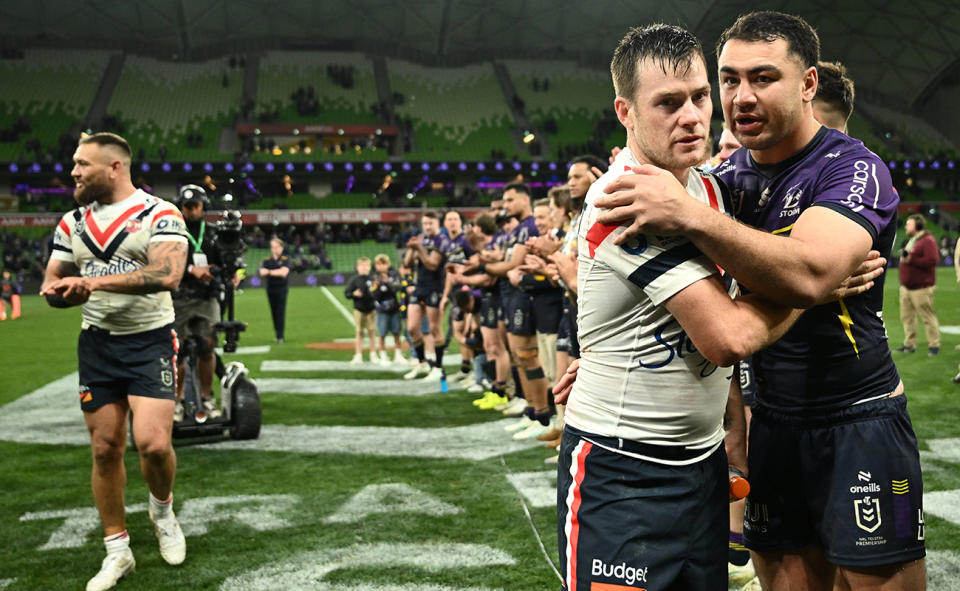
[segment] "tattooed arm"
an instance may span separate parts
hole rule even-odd
[[[187,253],[187,246],[185,242],[167,241],[151,242],[147,251],[147,265],[133,272],[99,277],[70,277],[59,279],[44,288],[43,294],[59,294],[68,301],[77,294],[99,290],[122,293],[143,294],[176,289],[183,275]]]

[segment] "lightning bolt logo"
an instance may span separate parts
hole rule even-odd
[[[856,341],[852,333],[851,327],[854,325],[850,314],[843,299],[838,300],[841,310],[841,314],[838,315],[838,319],[843,327],[844,332],[852,344],[858,359],[859,359],[859,353]]]

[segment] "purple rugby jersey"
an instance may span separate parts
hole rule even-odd
[[[510,260],[513,249],[516,245],[523,245],[530,238],[540,236],[532,214],[522,220],[514,230],[508,235],[504,244],[506,251],[506,256],[504,260]],[[505,277],[500,283],[502,297],[511,296],[521,292],[516,288]]]
[[[885,163],[859,141],[835,130],[824,127],[802,151],[783,162],[771,165],[756,164],[746,149],[738,150],[714,172],[731,190],[735,217],[745,223],[779,235],[787,235],[803,211],[814,206],[826,207],[849,218],[865,229],[873,239],[873,248],[889,257],[896,234],[898,198]],[[882,316],[884,274],[870,290],[860,295],[808,309],[782,339],[754,356],[754,369],[757,381],[757,401],[766,406],[786,413],[838,409],[892,392],[901,380],[890,353]]]
[[[442,291],[444,286],[444,261],[442,261],[439,267],[435,270],[429,270],[422,262],[418,260],[416,270],[416,283],[418,287],[428,287],[438,291]],[[433,236],[428,236],[422,233],[422,246],[428,254],[438,251],[445,256],[450,247],[450,238],[445,234],[441,232]]]

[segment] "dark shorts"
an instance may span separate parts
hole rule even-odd
[[[480,301],[480,326],[491,329],[497,329],[499,321],[502,319],[501,301],[498,295],[492,294],[485,294]]]
[[[533,309],[533,298],[527,294],[519,293],[510,296],[504,299],[503,306],[504,319],[506,323],[507,332],[519,336],[534,336],[536,333],[536,327]]]
[[[755,399],[756,385],[755,376],[752,363],[752,357],[747,357],[739,362],[739,378],[743,404],[746,406],[752,406]]]
[[[442,286],[438,287],[430,286],[423,286],[417,285],[414,292],[411,297],[411,303],[418,304],[428,307],[436,308],[439,307],[442,296],[443,290]]]
[[[533,313],[536,332],[543,334],[558,334],[563,314],[563,308],[562,293],[558,291],[544,294],[538,294],[533,296]]]
[[[568,353],[570,346],[570,338],[568,317],[565,310],[558,327],[556,348],[558,352],[563,352]]]
[[[78,342],[80,397],[82,411],[92,411],[106,404],[122,401],[129,395],[174,400],[176,385],[176,360],[179,344],[173,323],[159,328],[131,335],[110,335],[108,331],[92,328],[81,331]]]
[[[583,438],[602,443],[604,439],[579,432],[567,426],[563,434],[558,466],[558,542],[562,574],[567,591],[589,591],[593,589],[625,589],[727,591],[728,503],[728,477],[726,457],[722,445],[707,458],[691,465],[673,466],[638,459],[605,449]]]
[[[798,417],[773,411],[759,403],[754,405],[749,438],[749,478],[751,485],[744,525],[744,544],[756,551],[794,551],[811,544],[821,545],[829,561],[840,566],[862,567],[897,564],[918,559],[925,555],[922,503],[923,485],[916,437],[906,408],[907,400],[903,394],[809,417]]]

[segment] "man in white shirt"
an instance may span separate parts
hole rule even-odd
[[[52,307],[82,306],[82,328],[78,347],[81,408],[91,437],[93,453],[92,489],[104,530],[107,553],[100,570],[87,584],[86,591],[101,591],[113,587],[119,579],[136,568],[125,523],[124,491],[126,480],[124,460],[128,412],[133,412],[132,425],[140,458],[141,471],[149,489],[149,516],[155,527],[163,560],[175,566],[185,559],[185,540],[172,508],[176,459],[171,440],[175,396],[178,341],[174,326],[174,309],[169,291],[176,288],[184,271],[187,249],[183,218],[175,206],[135,188],[130,179],[131,150],[125,139],[107,132],[82,137],[74,156],[75,199],[80,207],[64,215],[56,229],[53,248],[41,292]]]
[[[693,36],[678,27],[655,25],[629,31],[615,52],[611,68],[617,95],[614,107],[627,132],[627,146],[589,191],[579,227],[578,265],[580,368],[567,408],[558,479],[559,547],[566,589],[573,591],[589,590],[595,584],[658,589],[677,588],[720,591],[726,589],[728,461],[724,448],[724,408],[728,411],[730,465],[743,470],[745,466],[743,408],[730,365],[782,335],[797,313],[753,296],[731,299],[737,287],[688,240],[649,234],[618,247],[613,241],[625,228],[596,222],[598,210],[591,205],[609,182],[647,162],[671,171],[695,198],[723,212],[730,212],[729,197],[721,182],[691,167],[703,161],[712,107],[706,67],[701,46]]]

